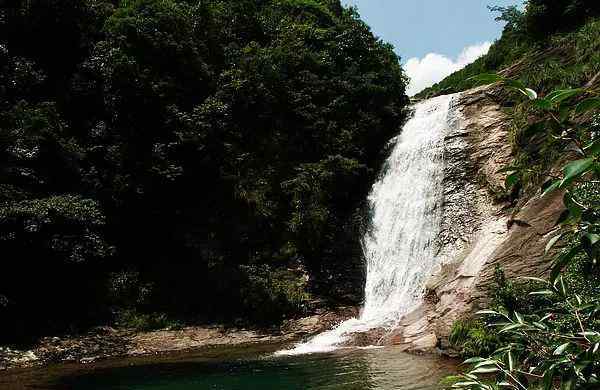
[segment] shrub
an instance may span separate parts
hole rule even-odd
[[[296,272],[287,270],[272,270],[267,266],[249,266],[244,268],[247,279],[246,283],[242,288],[243,301],[247,316],[257,322],[262,324],[277,323],[287,316],[293,316],[303,313],[310,298],[307,292],[307,280]]]

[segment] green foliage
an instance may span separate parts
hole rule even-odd
[[[483,389],[510,388],[526,390],[532,388],[552,389],[557,388],[582,389],[593,388],[600,383],[600,334],[598,330],[597,314],[600,310],[598,298],[586,299],[572,292],[561,276],[553,283],[538,280],[545,285],[542,290],[532,291],[530,295],[544,296],[555,300],[555,304],[549,308],[541,306],[530,314],[521,314],[515,310],[511,312],[486,310],[479,313],[490,317],[489,326],[495,327],[502,342],[499,348],[491,354],[489,358],[473,358],[466,360],[465,364],[471,365],[471,369],[461,376],[462,380],[452,385],[453,388],[474,389]],[[495,378],[490,381],[490,375]]]
[[[101,213],[96,202],[73,196],[58,196],[45,199],[29,200],[11,203],[0,206],[0,218],[3,222],[0,239],[8,243],[19,245],[26,244],[31,251],[35,247],[42,246],[53,252],[55,256],[74,262],[83,262],[93,258],[101,258],[109,256],[111,249],[100,234],[99,229],[104,223],[104,217]]]
[[[531,282],[518,280],[509,280],[505,275],[503,270],[498,266],[495,270],[495,284],[492,295],[493,303],[493,307],[510,312],[515,311],[528,312],[533,310],[543,303],[534,296],[528,295],[532,287]]]
[[[116,313],[116,317],[115,324],[122,328],[131,329],[138,331],[147,331],[164,329],[173,330],[181,329],[183,326],[181,322],[171,319],[165,313],[159,313],[143,314],[131,309],[123,309]]]
[[[9,301],[0,330],[0,339],[23,337],[106,321],[117,308],[134,314],[133,319],[159,311],[171,318],[230,321],[243,317],[259,318],[256,312],[277,306],[267,317],[274,321],[301,311],[308,293],[334,300],[361,301],[350,293],[361,290],[362,255],[360,248],[361,209],[380,162],[380,151],[404,120],[406,78],[392,47],[376,39],[354,10],[343,8],[338,0],[193,0],[70,1],[22,0],[0,10],[0,157],[8,163],[0,166],[0,230],[7,239],[0,241],[0,251],[10,254],[7,263],[20,263],[19,272],[3,272],[0,291]],[[288,268],[301,268],[310,275],[309,283],[298,283],[285,275]],[[33,268],[40,277],[29,283]]]
[[[523,14],[513,8],[491,7],[491,11],[500,13],[498,20],[507,22],[502,35],[492,46],[487,54],[433,86],[418,94],[417,98],[424,98],[446,93],[458,92],[483,84],[472,76],[504,70],[511,76],[517,75],[524,84],[537,91],[545,93],[553,89],[579,87],[600,71],[599,64],[600,23],[597,18],[600,14],[600,4],[594,0],[559,0],[535,0],[528,3]]]
[[[292,313],[297,314],[302,313],[311,297],[307,292],[307,282],[302,275],[290,270],[272,270],[267,266],[254,267],[248,266],[244,268],[246,273],[247,281],[242,290],[242,295],[244,299],[244,306],[246,316],[256,323],[263,324],[270,324],[279,321]]]
[[[523,33],[524,22],[525,14],[520,10],[518,6],[513,5],[513,6],[504,7],[498,6],[488,6],[488,9],[492,12],[500,13],[495,19],[495,20],[499,22],[506,22],[505,32],[509,31]]]
[[[600,15],[600,4],[594,0],[529,0],[527,4],[527,9],[525,23],[528,34],[540,40],[545,39],[550,35],[559,31],[570,30],[585,22],[587,18]]]
[[[108,285],[108,294],[111,302],[118,312],[121,308],[125,308],[134,312],[136,307],[143,307],[148,304],[153,288],[152,284],[142,282],[139,271],[129,270],[125,270],[113,273],[109,276]]]
[[[453,324],[449,338],[452,347],[458,350],[461,356],[465,357],[476,356],[487,356],[497,349],[499,341],[497,335],[489,330],[483,322],[471,320],[459,320]]]

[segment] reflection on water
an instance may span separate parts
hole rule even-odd
[[[139,363],[117,367],[101,366],[72,370],[45,370],[43,375],[39,372],[31,371],[0,377],[0,389],[34,389],[94,390],[244,390],[248,389],[271,390],[341,389],[348,390],[392,389],[413,390],[437,390],[441,388],[438,384],[441,378],[454,372],[454,362],[436,357],[426,357],[407,355],[393,348],[364,350],[347,350],[325,355],[313,355],[283,358],[257,357],[255,351],[243,358],[231,354],[225,358],[187,357],[155,364]]]

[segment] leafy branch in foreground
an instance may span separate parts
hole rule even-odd
[[[515,311],[511,313],[492,310],[482,310],[478,314],[486,316],[489,320],[489,325],[495,327],[504,344],[487,358],[472,358],[465,361],[471,367],[468,372],[459,376],[460,380],[452,385],[453,388],[466,389],[490,390],[503,388],[524,390],[540,387],[546,390],[552,389],[559,383],[562,389],[589,388],[600,385],[600,333],[592,329],[600,311],[600,303],[598,299],[586,301],[580,296],[570,291],[562,276],[553,283],[538,278],[528,278],[544,287],[539,290],[531,292],[530,295],[540,295],[556,301],[554,310],[525,315]],[[565,328],[565,324],[575,324],[574,326]]]

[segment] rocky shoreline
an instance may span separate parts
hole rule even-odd
[[[189,352],[215,346],[237,346],[261,344],[290,344],[333,327],[337,324],[358,314],[356,307],[342,307],[335,310],[318,312],[313,315],[299,319],[285,321],[280,328],[266,330],[231,328],[219,325],[187,327],[180,329],[166,329],[147,332],[138,332],[128,329],[116,329],[109,327],[97,327],[82,335],[57,337],[44,337],[31,349],[21,350],[0,346],[0,371],[18,368],[43,367],[53,364],[68,363],[88,364],[108,359],[160,355],[166,355],[170,353]]]

